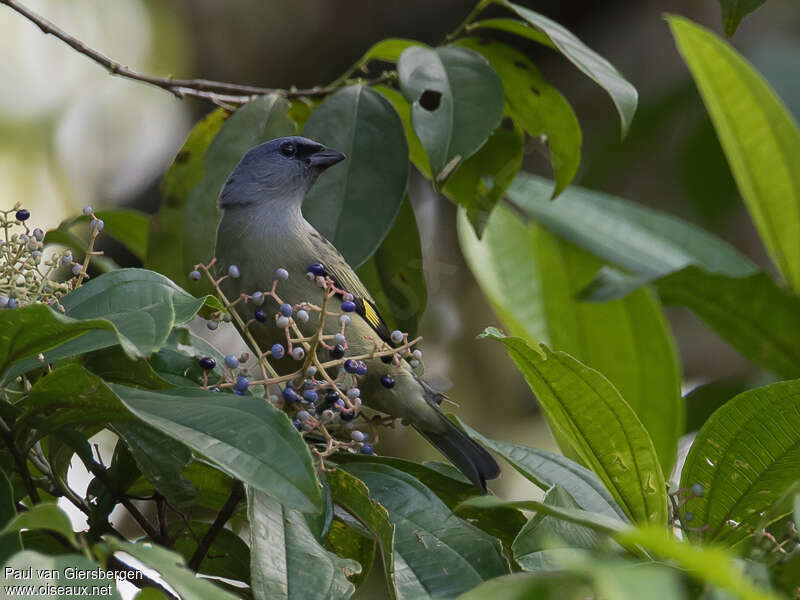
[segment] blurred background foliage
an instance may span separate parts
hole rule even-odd
[[[614,194],[686,218],[723,236],[764,268],[772,269],[736,189],[710,121],[661,15],[668,10],[722,32],[719,5],[713,0],[520,1],[562,24],[617,67],[639,90],[640,106],[626,140],[619,141],[619,118],[606,94],[556,53],[530,42],[525,52],[573,105],[583,128],[583,157],[576,184]],[[0,193],[8,206],[20,200],[37,215],[37,225],[53,227],[84,205],[132,207],[152,214],[159,206],[158,182],[193,124],[213,107],[195,100],[178,100],[161,90],[113,77],[6,9],[0,15],[0,135]],[[441,42],[442,32],[452,31],[474,4],[472,0],[412,0],[405,2],[307,0],[301,3],[276,0],[123,0],[31,0],[27,4],[90,45],[142,72],[280,87],[306,87],[334,80],[374,42],[389,37],[407,37],[433,44]],[[409,192],[420,229],[429,304],[421,324],[428,373],[451,380],[458,413],[487,436],[556,449],[530,391],[499,345],[474,339],[476,334],[497,321],[462,259],[455,230],[456,206],[436,197],[428,182],[412,172]],[[800,81],[796,57],[800,55],[800,14],[794,0],[773,0],[744,21],[731,42],[763,73],[796,117],[800,118]],[[685,309],[668,309],[683,363],[685,392],[707,382],[725,382],[755,376],[754,368]],[[436,457],[434,452],[410,432],[403,431],[382,443],[381,452],[419,459]],[[495,490],[505,498],[530,497],[532,488],[508,468]],[[529,143],[524,169],[549,176],[549,166],[543,148]],[[137,258],[111,245],[104,249],[122,266],[139,266]]]

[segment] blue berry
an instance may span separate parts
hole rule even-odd
[[[201,276],[201,274],[198,270],[194,270],[189,273],[189,278],[196,281],[196,280],[200,280]]]
[[[350,316],[346,315],[341,315],[339,318],[340,323],[345,327],[349,326],[351,322]]]
[[[355,430],[351,432],[351,437],[354,441],[361,442],[365,440],[366,439],[364,433],[360,431],[356,430]]]
[[[352,421],[355,417],[355,410],[348,412],[341,411],[340,416],[341,420],[347,422]]]
[[[83,269],[82,265],[78,264],[77,264],[72,267],[72,273],[76,276],[80,275]]]
[[[398,330],[395,330],[391,332],[390,337],[391,341],[395,344],[399,344],[403,342],[404,336],[402,332]]]
[[[305,355],[305,350],[301,347],[296,347],[292,350],[291,354],[293,359],[298,361],[303,359]]]
[[[343,345],[346,341],[346,339],[344,335],[340,333],[338,333],[334,335],[333,339],[333,343],[337,345]]]
[[[347,391],[347,396],[352,400],[353,400],[359,397],[361,392],[359,388],[355,387],[351,388]]]
[[[219,325],[219,322],[214,320],[210,320],[206,322],[206,325],[209,330],[213,331],[217,329]]]
[[[264,296],[263,292],[259,291],[254,291],[251,297],[251,298],[254,304],[259,305],[259,306],[263,304],[264,300]]]
[[[33,230],[33,235],[36,240],[36,241],[40,242],[44,241],[45,233],[42,229],[38,228],[37,228]]]
[[[364,454],[368,455],[372,455],[374,452],[372,445],[368,443],[364,443],[361,448],[361,453]]]
[[[314,275],[315,277],[320,276],[324,276],[325,272],[323,265],[319,263],[314,263],[308,267],[308,272]]]
[[[304,323],[308,321],[309,319],[309,315],[307,311],[302,309],[299,309],[296,314],[295,317],[298,322]]]
[[[236,369],[239,365],[239,360],[234,355],[230,354],[225,356],[224,362],[227,367],[231,369]]]
[[[266,320],[266,314],[262,309],[258,309],[254,311],[254,317],[256,321],[261,322],[265,322]]]
[[[293,307],[289,304],[287,303],[283,303],[280,308],[280,312],[283,316],[287,317],[291,317],[294,311],[293,312]]]
[[[289,278],[289,274],[287,270],[284,268],[278,268],[275,273],[276,278],[282,280],[286,280]]]
[[[344,362],[344,368],[346,372],[353,374],[357,372],[358,367],[358,363],[351,359],[349,359]]]
[[[390,389],[394,387],[395,383],[395,379],[390,375],[386,374],[381,377],[381,384],[386,388]]]
[[[367,366],[363,361],[359,361],[357,364],[356,374],[360,376],[366,375],[367,371]]]
[[[323,405],[328,406],[335,404],[340,398],[338,393],[334,390],[330,390],[326,392]]]
[[[340,409],[345,409],[346,407],[346,403],[341,398],[337,398],[336,402],[335,400],[335,405]]]
[[[243,392],[247,390],[249,385],[249,382],[247,378],[242,376],[243,377],[238,377],[234,386],[234,389]]]
[[[89,215],[93,212],[93,208],[90,206],[85,206],[82,210],[83,215]]]
[[[356,305],[354,302],[350,301],[344,301],[341,305],[341,310],[345,312],[354,312],[356,309]]]
[[[306,389],[303,394],[303,398],[308,402],[313,403],[318,400],[318,395],[316,391],[312,389]]]
[[[289,319],[288,317],[281,315],[277,317],[276,322],[276,326],[279,328],[284,329],[288,328],[290,324]]]
[[[344,356],[345,350],[343,346],[339,344],[337,344],[330,350],[330,354],[332,358],[336,359],[340,359]]]
[[[204,356],[200,358],[198,362],[200,366],[203,370],[213,370],[216,366],[216,361],[211,357]]]
[[[29,219],[30,217],[30,212],[26,209],[21,209],[16,212],[15,216],[16,220],[21,221],[25,221]]]
[[[233,278],[236,279],[240,277],[240,271],[237,265],[230,265],[228,268],[228,275]]]
[[[697,497],[703,497],[704,493],[704,488],[701,484],[697,483],[696,483],[692,486],[691,490],[694,496]]]
[[[287,386],[283,389],[282,394],[283,399],[288,402],[296,402],[300,400],[300,398],[296,391],[292,388]]]
[[[303,425],[301,421],[296,418],[292,420],[292,422],[294,426],[298,431],[302,431],[303,429]]]
[[[17,300],[13,298],[9,298],[7,304],[7,308],[10,309],[14,309],[18,307],[18,302]]]
[[[8,297],[1,295],[0,296],[0,308],[4,308],[8,305],[9,299]]]
[[[274,344],[271,348],[271,353],[274,358],[279,359],[283,358],[285,355],[285,350],[282,344]]]
[[[104,228],[104,221],[101,219],[94,218],[96,219],[92,219],[91,224],[91,229],[94,230],[96,229],[99,232],[103,230]]]

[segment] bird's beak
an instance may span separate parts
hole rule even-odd
[[[343,154],[331,149],[324,148],[309,157],[311,165],[316,168],[325,169],[340,162],[347,157]]]

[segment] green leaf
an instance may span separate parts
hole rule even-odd
[[[614,535],[616,540],[626,546],[638,545],[660,558],[672,561],[698,580],[712,584],[732,593],[734,597],[744,600],[778,600],[775,596],[767,591],[756,588],[752,581],[748,579],[734,562],[733,558],[721,549],[711,546],[698,547],[685,542],[681,542],[668,533],[665,529],[653,526],[630,529]]]
[[[522,53],[502,43],[481,41],[473,38],[459,40],[458,44],[483,54],[502,79],[507,104],[513,119],[519,123],[532,138],[544,137],[549,148],[551,164],[555,175],[556,185],[552,195],[557,196],[573,181],[580,163],[582,136],[580,125],[570,104],[558,90],[546,81],[536,66]]]
[[[356,268],[365,262],[375,251],[390,229],[398,213],[405,194],[408,175],[408,149],[401,121],[390,102],[369,87],[362,85],[353,85],[341,89],[330,96],[313,112],[303,130],[304,135],[345,154],[348,158],[343,164],[324,173],[308,194],[303,205],[303,214],[316,229],[336,246],[350,265]]]
[[[665,304],[688,307],[746,358],[784,378],[800,378],[800,298],[782,290],[768,274],[760,273],[744,278],[734,278],[723,275],[710,274],[697,267],[691,266],[655,281],[655,286]]]
[[[523,445],[489,439],[456,418],[456,422],[474,439],[500,455],[527,479],[543,490],[547,490],[556,485],[563,487],[576,501],[581,509],[627,520],[627,516],[613,499],[605,487],[593,472],[561,455]]]
[[[359,528],[354,528],[337,518],[333,520],[325,542],[325,547],[330,550],[340,558],[354,561],[362,567],[359,573],[348,572],[347,578],[356,588],[360,587],[369,575],[375,560],[376,550],[376,543],[371,536],[364,535]]]
[[[515,13],[532,27],[548,37],[554,47],[587,76],[604,88],[611,98],[620,116],[623,138],[627,134],[638,104],[638,94],[634,86],[626,80],[618,70],[605,59],[583,44],[575,35],[559,24],[530,9],[505,0],[495,0],[496,3],[507,8]],[[534,37],[534,41],[540,41]]]
[[[557,49],[555,45],[546,33],[530,26],[525,22],[518,19],[510,18],[493,18],[474,22],[469,24],[466,28],[466,32],[472,32],[479,29],[492,29],[501,31],[525,38],[553,49]]]
[[[560,573],[535,574],[529,573],[515,573],[490,580],[458,596],[458,600],[582,600],[591,596],[592,591],[582,577]]]
[[[199,565],[198,572],[210,576],[250,583],[250,551],[244,540],[230,530],[222,528],[216,535],[203,560]],[[177,536],[174,543],[174,550],[183,556],[187,563],[191,558],[197,549],[199,543],[211,528],[211,523],[192,521],[188,523],[181,523],[172,528],[171,535]]]
[[[79,548],[69,517],[54,503],[41,503],[33,506],[26,512],[20,513],[3,528],[2,533],[19,532],[24,529],[31,530],[47,530],[54,531],[64,536],[74,547]]]
[[[579,302],[575,296],[590,280],[602,263],[589,253],[535,225],[524,222],[508,208],[500,206],[493,214],[482,241],[478,241],[468,228],[462,216],[459,220],[459,236],[466,261],[496,313],[512,334],[522,338],[532,345],[541,342],[568,353],[608,378],[634,411],[653,441],[663,472],[669,471],[675,459],[678,438],[682,434],[684,411],[680,391],[680,369],[673,340],[658,300],[649,290],[641,289],[623,299],[602,304]],[[570,191],[553,204],[563,203]]]
[[[221,470],[282,502],[303,512],[318,513],[322,508],[322,497],[309,450],[286,415],[262,400],[246,396],[241,397],[189,388],[176,389],[165,392],[154,392],[113,384],[112,388],[128,409],[143,421],[212,460]]]
[[[646,277],[658,277],[691,264],[700,266],[711,272],[721,273],[736,277],[751,275],[758,270],[755,265],[725,241],[699,227],[635,203],[605,194],[578,187],[570,187],[554,202],[550,201],[553,184],[547,180],[522,172],[509,189],[508,195],[519,208],[551,232],[591,252],[604,260]]]
[[[38,592],[29,593],[30,597],[46,598],[50,600],[92,600],[110,598],[114,600],[122,600],[113,579],[97,577],[98,570],[102,570],[102,566],[79,554],[64,554],[57,556],[49,556],[33,551],[26,550],[13,555],[3,568],[5,576],[3,582],[5,586],[30,586]],[[67,579],[66,568],[87,572],[86,578],[76,579]],[[41,593],[42,588],[50,593]],[[206,600],[217,600],[209,596]]]
[[[705,491],[702,497],[690,499],[684,509],[693,513],[692,527],[707,527],[702,536],[704,540],[715,540],[730,546],[750,534],[762,518],[760,514],[772,506],[800,476],[800,414],[797,409],[800,399],[800,381],[777,383],[745,392],[732,399],[715,412],[698,433],[686,459],[681,478],[681,485],[689,488],[699,483]],[[784,514],[791,511],[788,505]]]
[[[96,375],[109,382],[119,383],[152,389],[165,389],[171,387],[169,382],[164,379],[153,369],[148,361],[140,359],[132,361],[120,348],[116,347],[92,352],[83,356],[81,361],[84,367]]]
[[[794,118],[762,76],[728,44],[708,30],[680,17],[668,17],[676,43],[694,78],[717,133],[740,192],[770,255],[789,284],[796,292],[800,290],[800,131]]]
[[[483,508],[498,507],[516,508],[526,510],[534,511],[589,528],[599,533],[609,534],[631,528],[630,524],[617,518],[600,513],[596,513],[573,508],[568,508],[533,500],[520,500],[506,501],[496,497],[487,495],[474,497],[462,503],[456,508],[456,512],[461,513],[463,509],[471,507]]]
[[[401,89],[407,100],[412,103],[411,122],[426,152],[432,172],[438,183],[445,178],[456,164],[467,159],[481,147],[500,122],[503,108],[503,87],[499,77],[482,56],[463,48],[447,47],[432,49],[416,46],[406,49],[400,56],[397,65]]]
[[[383,85],[377,85],[373,89],[378,92],[391,102],[399,116],[404,127],[407,142],[409,149],[409,161],[428,179],[432,179],[432,175],[427,156],[420,140],[413,128],[411,120],[411,105],[399,91],[393,88]]]
[[[369,497],[369,491],[363,482],[342,469],[337,469],[325,475],[330,486],[334,502],[355,517],[369,530],[380,549],[383,567],[389,595],[392,600],[396,599],[394,573],[394,539],[395,529],[385,508]]]
[[[34,357],[40,353],[48,352],[62,344],[83,336],[88,332],[98,331],[113,339],[115,335],[114,324],[104,319],[76,320],[64,316],[43,305],[35,304],[16,309],[0,311],[0,374],[5,374],[4,380],[8,380],[20,373],[43,363]],[[17,372],[5,373],[10,366],[29,357],[27,368],[13,370]]]
[[[558,430],[605,484],[615,499],[634,522],[651,522],[664,525],[667,520],[667,504],[664,478],[651,440],[638,418],[609,381],[598,372],[587,367],[564,352],[554,352],[542,345],[539,351],[532,349],[520,338],[505,336],[494,328],[488,328],[483,335],[502,342],[538,399],[551,424]]]
[[[516,123],[511,120],[511,128],[500,127],[493,132],[486,143],[477,153],[461,164],[449,178],[442,191],[444,195],[463,207],[470,222],[478,236],[482,235],[493,210],[522,166],[524,143],[524,133]]]
[[[11,482],[2,470],[0,470],[0,531],[2,531],[7,525],[16,516],[14,490]],[[7,534],[0,534],[0,565],[4,564],[8,558],[16,552],[22,550],[19,533],[15,532],[11,532]]]
[[[251,589],[256,600],[298,600],[315,599],[336,600],[349,598],[355,587],[346,579],[347,573],[358,573],[362,567],[355,561],[342,559],[325,549],[314,536],[302,514],[276,502],[272,498],[248,486],[247,491],[251,539]]]
[[[457,471],[456,477],[442,472],[442,468],[449,465],[441,465],[436,469],[430,462],[424,465],[414,462],[391,457],[337,454],[335,459],[339,464],[356,463],[381,464],[405,472],[430,490],[451,510],[465,500],[482,492]],[[463,513],[462,517],[491,536],[498,538],[509,548],[514,539],[527,520],[525,516],[517,510],[500,507],[499,508],[473,509]]]
[[[223,590],[204,579],[198,577],[186,567],[183,557],[176,553],[148,542],[133,543],[106,536],[105,543],[114,551],[123,552],[130,555],[147,567],[156,571],[167,584],[178,593],[182,600],[234,600],[239,598]]]
[[[418,597],[425,593],[435,596],[454,596],[486,580],[508,572],[508,566],[503,558],[499,541],[470,524],[456,517],[431,491],[412,476],[386,465],[363,463],[352,463],[340,467],[364,482],[369,489],[370,497],[385,507],[395,528],[395,578],[398,597]]]
[[[722,10],[722,17],[724,29],[727,36],[732,36],[735,32],[742,19],[748,14],[754,11],[762,5],[767,0],[719,0]]]
[[[426,45],[412,39],[396,38],[387,38],[376,43],[368,49],[362,57],[355,63],[356,69],[366,72],[366,68],[371,61],[380,61],[390,63],[396,63],[403,51],[412,46],[418,46],[427,47]]]
[[[397,329],[407,332],[412,339],[416,335],[418,324],[426,307],[427,293],[422,262],[422,253],[416,219],[409,199],[406,197],[391,229],[371,258],[358,269],[357,274],[375,300],[382,316],[389,326],[390,330]]]
[[[290,103],[277,94],[257,98],[240,108],[225,121],[225,112],[214,111],[190,135],[165,178],[162,208],[152,221],[146,266],[164,274],[174,281],[190,290],[204,290],[208,285],[204,282],[193,282],[187,278],[194,264],[209,261],[213,255],[220,214],[217,205],[218,196],[227,178],[247,150],[265,141],[295,133],[295,126],[288,115]]]

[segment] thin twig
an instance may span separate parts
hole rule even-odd
[[[239,503],[244,496],[244,485],[239,481],[234,481],[231,493],[209,529],[203,537],[198,546],[195,552],[188,563],[188,567],[194,571],[197,571],[207,554],[211,546],[227,522],[231,517]]]
[[[200,79],[175,79],[171,77],[160,77],[138,72],[109,57],[66,32],[47,19],[15,0],[0,0],[0,4],[6,5],[39,27],[44,34],[54,36],[107,70],[110,74],[157,87],[166,90],[178,98],[193,97],[209,101],[219,106],[245,104],[258,95],[279,94],[287,98],[325,96],[338,89],[341,85],[321,86],[305,89],[291,89],[287,90],[254,86]],[[379,78],[365,82],[369,85],[385,82],[392,78],[392,74],[384,73]]]

